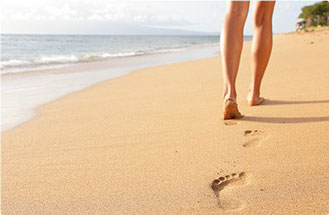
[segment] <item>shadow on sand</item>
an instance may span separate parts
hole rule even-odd
[[[276,123],[280,124],[291,123],[301,123],[316,122],[329,121],[329,117],[328,116],[322,117],[263,117],[249,116],[246,116],[240,120],[243,121],[261,122],[266,123]]]
[[[290,101],[278,100],[274,100],[266,99],[262,105],[286,105],[303,104],[312,104],[325,103],[329,103],[329,100],[322,100],[306,101]]]
[[[250,121],[254,122],[273,123],[282,124],[289,123],[301,123],[316,122],[329,121],[329,116],[315,117],[267,117],[249,116],[245,116],[245,117],[240,120],[243,121]],[[267,99],[262,105],[286,105],[307,104],[329,103],[329,100],[324,100],[304,101],[293,101],[275,100],[271,100]]]

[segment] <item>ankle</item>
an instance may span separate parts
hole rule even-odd
[[[231,99],[235,101],[237,96],[236,93],[236,91],[235,90],[231,90],[227,88],[224,89],[223,98],[224,100]]]
[[[260,90],[252,87],[250,87],[249,90],[248,97],[254,97],[252,98],[256,97],[259,97],[260,95]]]
[[[236,95],[234,94],[224,94],[223,99],[226,100],[231,100],[236,101]]]

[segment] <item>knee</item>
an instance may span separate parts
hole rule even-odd
[[[264,13],[255,14],[253,18],[253,23],[254,27],[255,27],[258,28],[256,27],[268,26],[272,25],[272,15],[264,12]]]
[[[254,27],[260,27],[265,25],[266,26],[271,26],[272,24],[272,19],[274,6],[274,2],[261,2],[259,7],[258,7],[253,15],[253,23]]]
[[[245,21],[247,17],[249,8],[249,2],[232,1],[227,11],[227,14],[231,17],[238,20]]]

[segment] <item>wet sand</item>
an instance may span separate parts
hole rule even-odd
[[[275,36],[273,52],[263,86],[262,95],[267,99],[262,106],[248,107],[246,99],[250,76],[250,43],[245,43],[238,79],[238,103],[244,118],[240,120],[221,121],[222,107],[221,93],[222,87],[220,58],[213,58],[144,69],[119,78],[105,81],[37,108],[37,116],[15,128],[2,133],[2,200],[2,214],[20,215],[69,214],[109,214],[113,215],[138,214],[210,214],[255,215],[274,214],[319,215],[328,214],[328,29],[320,31]]]

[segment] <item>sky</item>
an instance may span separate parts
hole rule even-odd
[[[46,34],[133,34],[137,35],[160,34],[219,34],[225,14],[226,1],[171,1],[163,1],[103,0],[2,0],[0,16],[2,33],[23,33]],[[273,19],[273,29],[274,33],[280,33],[294,31],[298,16],[303,6],[313,4],[315,1],[277,1],[276,4]],[[245,35],[252,35],[252,15],[253,2],[251,2],[249,15],[246,24],[244,32]]]

